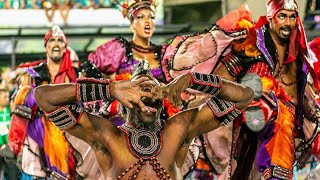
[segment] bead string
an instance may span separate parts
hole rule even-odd
[[[154,157],[153,158],[147,159],[140,158],[136,163],[128,168],[116,178],[116,180],[120,180],[122,178],[130,171],[135,167],[137,166],[137,169],[133,172],[131,176],[128,177],[129,180],[133,180],[137,178],[138,174],[141,170],[144,165],[146,165],[146,162],[150,162],[149,163],[153,168],[153,169],[156,173],[157,177],[158,177],[162,180],[162,179],[167,180],[172,180],[172,179],[168,173],[166,171],[160,164],[158,160]]]

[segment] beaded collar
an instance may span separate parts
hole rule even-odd
[[[129,179],[136,179],[140,171],[144,165],[148,162],[152,167],[155,172],[160,179],[171,179],[170,175],[166,171],[160,163],[156,158],[161,150],[162,146],[162,132],[164,125],[164,121],[161,120],[155,123],[155,126],[152,131],[148,129],[144,128],[136,127],[131,124],[127,122],[120,126],[120,130],[126,133],[128,147],[132,154],[138,158],[139,160],[134,164],[128,168],[115,179],[119,180],[136,167],[137,167],[135,171],[134,170]]]
[[[140,159],[140,158],[145,159],[150,159],[157,156],[161,150],[162,144],[162,137],[163,121],[158,121],[157,123],[156,121],[153,131],[144,128],[136,127],[126,122],[126,123],[121,126],[120,127],[120,131],[121,130],[125,133],[126,133],[127,144],[129,149],[133,155]]]
[[[155,46],[152,42],[149,48],[146,48],[136,44],[132,41],[130,41],[130,43],[133,49],[141,53],[154,53],[156,50],[156,44]]]

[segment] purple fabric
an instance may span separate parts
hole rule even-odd
[[[274,64],[271,56],[265,46],[264,40],[265,42],[265,40],[262,28],[259,28],[257,31],[257,45],[261,51],[264,55],[266,59],[270,65],[273,70],[274,68]]]
[[[88,59],[90,61],[97,66],[97,67],[102,73],[109,74],[115,73],[121,63],[126,61],[128,59],[127,58],[125,54],[125,49],[124,45],[115,38],[100,46],[93,52],[89,54]]]
[[[41,147],[43,148],[44,144],[43,145],[44,135],[44,128],[42,123],[41,116],[40,117],[36,117],[32,120],[29,122],[27,130],[28,135]],[[35,107],[39,107],[38,106],[35,100],[33,90],[30,90],[26,96],[24,101],[24,105],[34,110]]]
[[[25,71],[32,77],[40,77],[40,76],[33,68],[29,68]]]
[[[274,135],[274,122],[272,121],[270,121],[265,127],[261,133],[259,134],[259,138],[261,142],[261,144],[257,152],[256,157],[256,162],[259,172],[262,172],[271,165],[271,158],[269,154],[266,149],[266,144],[271,140]]]
[[[114,124],[117,126],[121,126],[125,121],[121,116],[115,116],[111,118],[111,120],[113,123]]]
[[[117,74],[121,74],[128,73],[132,74],[134,65],[138,63],[140,61],[134,60],[129,60],[131,61],[121,63],[117,72]],[[151,69],[151,72],[153,76],[159,80],[160,79],[162,79],[163,74],[161,69],[160,67],[158,68]]]

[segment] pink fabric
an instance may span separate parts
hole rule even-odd
[[[90,61],[97,66],[97,67],[102,73],[110,75],[110,74],[114,73],[118,69],[119,65],[127,59],[125,52],[125,47],[115,38],[100,46],[93,52],[89,54],[88,59]]]
[[[216,24],[221,28],[225,30],[234,31],[242,30],[238,23],[242,20],[244,19],[252,23],[253,25],[253,21],[251,12],[247,4],[243,4],[237,9],[230,12],[225,16],[218,20]]]
[[[176,37],[170,45],[168,45],[167,49],[164,55],[164,61],[168,63],[169,67],[168,76],[164,70],[166,77],[169,76],[169,80],[174,78],[182,74],[190,72],[199,72],[207,74],[211,73],[216,65],[218,60],[222,54],[232,41],[246,37],[245,30],[239,27],[238,23],[242,20],[252,21],[252,17],[247,5],[242,5],[240,8],[231,12],[226,16],[221,19],[217,22],[217,26],[215,26],[208,32],[192,36],[184,37]]]

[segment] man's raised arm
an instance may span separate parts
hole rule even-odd
[[[187,110],[179,114],[176,118],[188,121],[188,130],[189,136],[194,137],[213,130],[221,125],[227,124],[241,114],[240,110],[245,108],[252,102],[254,95],[254,90],[248,87],[223,79],[216,75],[196,73],[188,73],[190,74],[181,75],[164,88],[164,92],[168,97],[169,101],[176,105],[180,105],[180,98],[175,95],[187,88],[190,88],[213,96],[203,105],[197,108]]]

